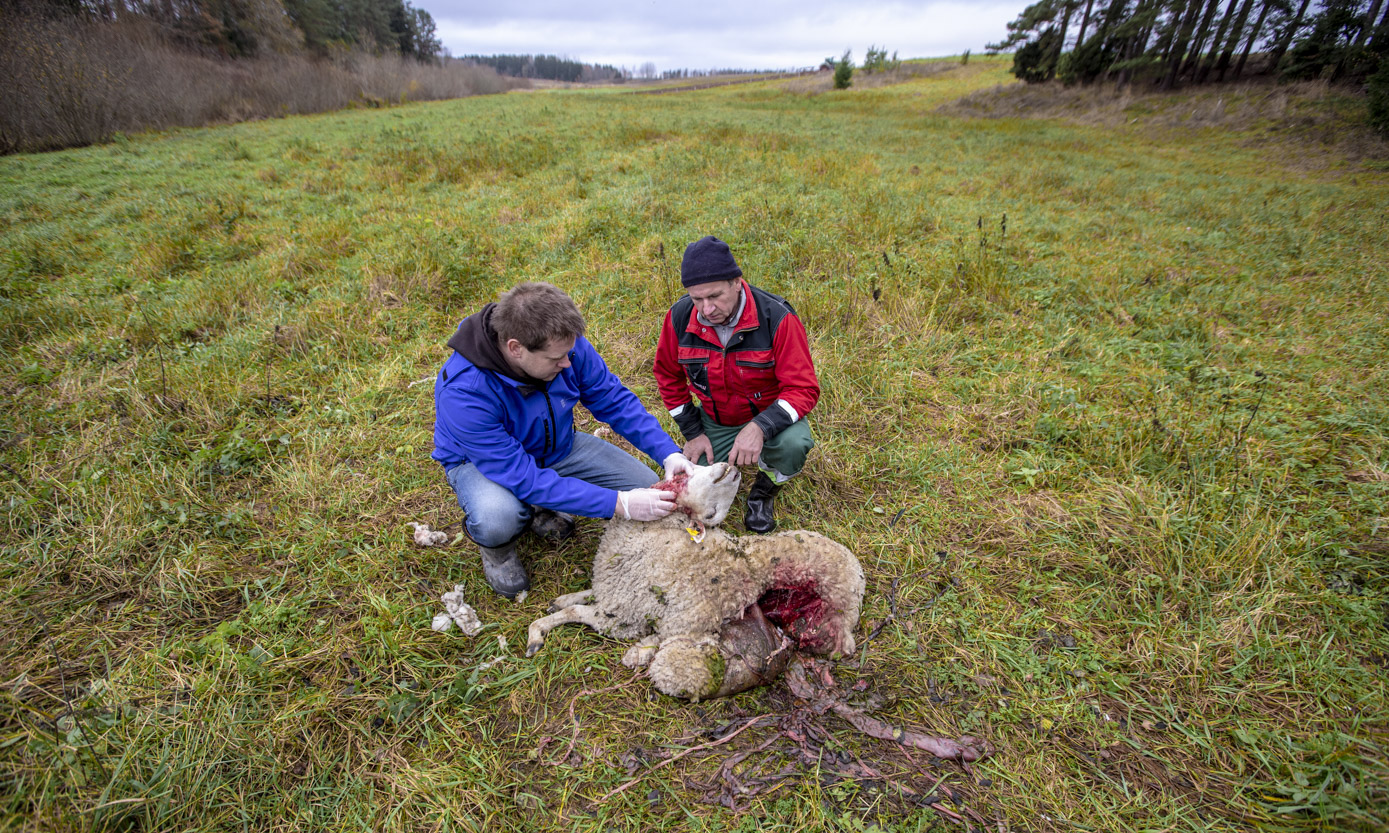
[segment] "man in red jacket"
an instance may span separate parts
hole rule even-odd
[[[681,263],[681,281],[688,291],[668,312],[659,338],[654,369],[662,399],[684,435],[683,455],[695,462],[727,461],[738,466],[757,464],[760,471],[748,494],[745,526],[750,532],[765,533],[775,530],[773,499],[784,483],[801,470],[814,441],[806,418],[819,399],[819,388],[804,328],[788,301],[747,284],[727,244],[711,235],[688,245]]]

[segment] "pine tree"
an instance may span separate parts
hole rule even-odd
[[[852,60],[852,54],[850,50],[846,50],[840,60],[836,62],[833,77],[834,89],[845,89],[850,86],[854,68]]]

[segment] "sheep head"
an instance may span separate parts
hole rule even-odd
[[[657,484],[655,488],[668,490],[676,493],[677,510],[689,516],[692,520],[707,526],[717,526],[724,521],[737,495],[741,482],[741,475],[737,468],[726,461],[708,466],[695,466],[695,471],[688,475],[683,474]]]

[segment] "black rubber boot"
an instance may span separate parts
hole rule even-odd
[[[777,529],[774,517],[774,497],[782,487],[774,483],[765,472],[759,471],[747,497],[746,504],[745,527],[748,531],[759,534],[769,533]]]
[[[529,589],[529,579],[514,542],[503,547],[494,548],[480,547],[482,564],[485,578],[492,589],[500,595],[512,601],[518,594]]]

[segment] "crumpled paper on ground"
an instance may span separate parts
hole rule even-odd
[[[463,600],[464,584],[457,584],[453,590],[442,595],[441,600],[445,607],[445,612],[437,614],[431,622],[431,629],[440,632],[447,632],[455,623],[465,635],[472,636],[481,631],[482,624],[474,609]]]

